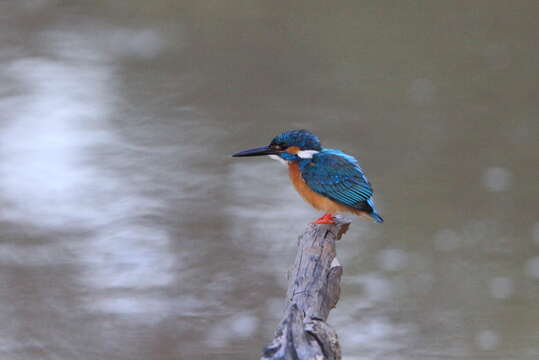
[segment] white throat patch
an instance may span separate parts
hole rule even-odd
[[[312,158],[314,154],[318,153],[320,151],[310,150],[304,150],[302,151],[298,151],[297,155],[301,158],[304,159],[310,159]]]
[[[276,160],[280,162],[281,164],[286,165],[288,164],[288,162],[280,157],[280,156],[272,154],[273,155],[268,155],[270,158]]]

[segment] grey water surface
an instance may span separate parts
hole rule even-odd
[[[266,159],[231,159],[230,153],[268,143],[274,135],[286,129],[307,128],[318,134],[326,146],[341,149],[358,157],[374,186],[384,225],[355,218],[348,234],[338,243],[338,257],[344,268],[341,300],[329,319],[339,334],[345,360],[480,359],[539,360],[539,86],[539,2],[494,0],[466,2],[396,1],[295,2],[273,1],[118,1],[2,0],[0,6],[0,360],[187,359],[257,359],[280,319],[286,286],[286,272],[295,254],[295,239],[307,223],[320,215],[301,200],[288,183],[285,167]]]

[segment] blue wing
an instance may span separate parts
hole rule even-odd
[[[376,212],[372,198],[373,190],[370,183],[364,174],[356,159],[338,150],[325,149],[314,155],[311,162],[303,168],[302,176],[307,185],[314,191],[333,200],[346,205],[355,209],[366,211],[377,221],[383,221]]]

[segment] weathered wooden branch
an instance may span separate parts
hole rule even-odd
[[[298,250],[293,268],[290,272],[285,313],[279,327],[271,344],[264,349],[262,360],[338,360],[342,357],[336,332],[326,322],[330,311],[337,304],[340,294],[340,281],[342,273],[342,268],[336,257],[336,243],[347,230],[351,221],[341,217],[337,217],[334,224],[309,225],[298,240]]]

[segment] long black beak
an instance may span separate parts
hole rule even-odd
[[[276,150],[272,150],[269,146],[262,146],[264,147],[260,147],[246,150],[236,153],[231,156],[236,157],[240,157],[257,156],[268,155],[277,154]]]

